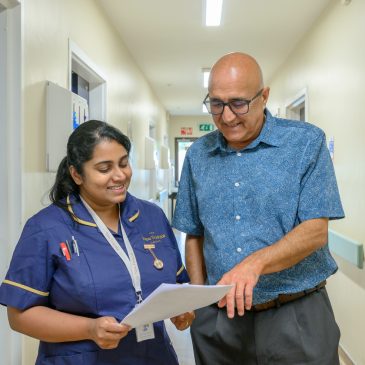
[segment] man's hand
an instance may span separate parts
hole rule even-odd
[[[223,275],[221,279],[216,285],[234,285],[227,295],[218,302],[219,308],[227,307],[227,314],[230,319],[234,317],[235,306],[236,307],[239,315],[242,316],[245,309],[249,310],[252,306],[253,294],[253,289],[257,284],[260,274],[257,263],[254,263],[250,256],[238,264],[231,270]]]
[[[173,317],[170,319],[177,329],[181,331],[187,329],[191,324],[195,318],[195,315],[193,311],[191,312],[187,312],[178,316]]]

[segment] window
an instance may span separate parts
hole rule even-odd
[[[106,119],[106,77],[104,77],[99,69],[79,47],[69,39],[69,63],[70,67],[69,82],[69,89],[86,100],[88,105],[89,119],[95,119],[105,121]]]
[[[72,71],[71,80],[72,78],[72,83],[71,88],[72,92],[84,98],[87,102],[89,105],[89,82],[79,75],[76,72]]]

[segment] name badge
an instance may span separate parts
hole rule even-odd
[[[137,342],[141,342],[145,340],[152,339],[156,338],[155,337],[153,323],[148,323],[150,324],[146,324],[136,327],[136,332]]]

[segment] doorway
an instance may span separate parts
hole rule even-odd
[[[192,137],[188,138],[175,138],[175,186],[178,187],[181,175],[181,172],[186,153],[188,149],[197,138],[195,137]]]
[[[286,105],[286,116],[288,119],[302,121],[307,121],[308,119],[308,103],[307,90],[303,89],[289,101]]]

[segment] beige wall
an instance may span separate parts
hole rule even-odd
[[[107,121],[119,127],[126,134],[129,120],[133,126],[134,160],[135,167],[144,166],[144,137],[149,134],[149,122],[155,122],[157,143],[159,146],[167,134],[166,112],[154,95],[144,77],[134,62],[115,30],[110,25],[100,8],[94,0],[34,0],[24,2],[24,139],[25,205],[24,216],[29,216],[41,207],[39,196],[43,195],[53,180],[53,176],[45,173],[45,91],[46,79],[68,89],[69,70],[68,65],[69,56],[68,45],[70,38],[92,61],[100,69],[107,80]]]
[[[365,226],[363,220],[365,208],[365,125],[363,119],[365,72],[365,51],[361,34],[365,34],[365,1],[354,1],[348,6],[342,6],[338,0],[329,8],[293,52],[270,83],[271,89],[269,107],[274,114],[280,108],[281,114],[284,114],[286,102],[303,89],[307,89],[309,101],[309,121],[324,129],[328,137],[333,136],[335,141],[335,152],[334,163],[342,199],[346,215],[346,219],[331,223],[331,228],[350,238],[365,243]],[[341,343],[357,365],[365,365],[364,331],[365,327],[365,270],[358,269],[337,257],[340,271],[329,282],[328,289],[342,334]]]
[[[45,172],[46,141],[45,137],[46,117],[45,91],[46,79],[68,89],[68,63],[69,59],[68,44],[70,38],[82,50],[103,73],[107,80],[107,121],[120,128],[126,134],[129,120],[133,123],[134,160],[137,167],[142,166],[144,157],[144,137],[149,134],[149,122],[155,122],[157,145],[161,145],[167,133],[166,112],[154,95],[144,77],[123,45],[118,35],[94,0],[33,0],[22,2],[24,34],[24,79],[24,125],[23,134],[24,144],[23,148],[24,170],[24,205],[23,214],[24,220],[42,207],[42,201],[53,181],[55,175]],[[147,170],[139,170],[135,168],[131,188],[135,194],[148,199],[149,190],[144,189],[151,177],[151,172]],[[24,342],[23,364],[34,364],[37,342],[25,337]]]

